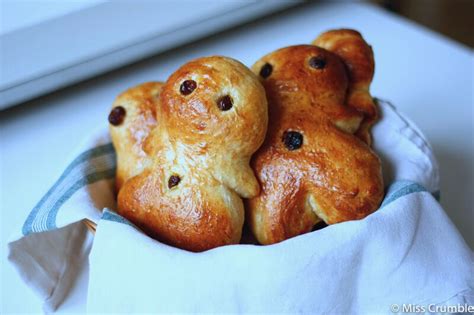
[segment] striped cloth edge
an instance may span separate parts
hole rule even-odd
[[[75,158],[68,166],[58,179],[31,211],[23,225],[22,232],[25,236],[32,233],[47,231],[56,229],[56,217],[62,205],[75,193],[82,188],[93,183],[106,179],[112,179],[115,175],[116,163],[115,152],[111,142],[103,145],[87,150]]]

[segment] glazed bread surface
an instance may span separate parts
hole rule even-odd
[[[358,32],[347,30],[338,30],[325,33],[315,41],[328,49],[312,45],[300,45],[283,48],[264,56],[252,68],[255,73],[259,74],[266,90],[269,105],[269,127],[265,142],[252,159],[252,164],[261,185],[262,193],[246,202],[247,218],[252,231],[261,244],[272,244],[311,231],[317,223],[323,221],[328,224],[363,218],[377,209],[383,196],[383,185],[380,160],[370,148],[370,127],[377,118],[376,109],[368,90],[373,74],[373,57],[369,48]]]
[[[117,159],[116,184],[117,191],[119,191],[125,181],[141,172],[150,161],[143,149],[143,143],[150,132],[157,124],[156,112],[158,108],[159,97],[163,83],[157,82],[148,82],[129,89],[118,96],[112,106],[112,110],[109,116],[110,125],[109,130],[116,152]]]
[[[369,92],[369,88],[374,75],[375,65],[373,53],[371,46],[365,41],[359,32],[349,29],[342,29],[328,31],[322,34],[311,43],[334,53],[343,60],[348,70],[349,80],[349,88],[347,92],[346,104],[351,107],[356,109],[365,115],[362,123],[356,133],[356,135],[369,145],[371,144],[371,138],[370,129],[378,118],[378,112],[374,101]]]
[[[123,142],[124,136],[113,136],[114,146],[118,149],[119,171],[123,172],[134,167],[126,163],[135,163],[133,153],[125,160],[119,155],[126,151],[133,152],[133,146],[141,147],[146,157],[142,167],[134,170],[132,178],[127,176],[118,194],[118,212],[156,239],[171,245],[192,251],[201,251],[224,245],[240,243],[244,218],[243,197],[250,198],[259,194],[260,187],[249,164],[251,156],[261,145],[265,137],[268,118],[265,91],[257,77],[241,63],[227,57],[208,57],[197,59],[186,64],[170,76],[159,92],[159,98],[155,107],[157,120],[155,127],[150,129],[146,138],[140,145],[137,141]],[[143,102],[139,96],[135,101]],[[122,104],[118,99],[114,105]],[[127,116],[122,124],[127,123]]]

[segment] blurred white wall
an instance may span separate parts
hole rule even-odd
[[[44,0],[40,1],[36,0],[0,0],[0,35],[39,23],[47,20],[65,15],[84,8],[89,7],[105,2],[105,0]]]

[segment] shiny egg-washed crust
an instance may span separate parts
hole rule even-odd
[[[365,41],[359,32],[348,29],[342,29],[328,31],[320,35],[312,44],[318,46],[334,53],[342,59],[348,69],[349,83],[349,87],[347,94],[346,104],[364,114],[364,118],[359,128],[355,134],[370,146],[371,143],[370,127],[378,120],[378,111],[373,99],[369,93],[369,89],[374,73],[375,66],[372,48]]]
[[[117,97],[113,104],[112,108],[119,106],[125,108],[125,117],[123,123],[117,126],[110,125],[109,129],[113,144],[116,151],[117,161],[116,182],[116,190],[119,191],[125,181],[134,176],[142,172],[149,160],[143,149],[143,144],[152,129],[157,125],[156,112],[158,108],[159,97],[163,83],[157,82],[148,82],[129,89]]]
[[[355,78],[371,78],[373,67],[363,68],[373,61],[371,55],[366,57],[370,60],[358,60],[361,55],[355,54],[354,61],[349,53],[343,58],[328,50],[312,45],[301,45],[280,49],[263,57],[252,68],[255,73],[261,73],[262,67],[271,65],[273,71],[262,79],[267,95],[269,110],[269,127],[265,142],[252,159],[252,165],[261,184],[261,192],[257,197],[247,200],[246,205],[248,223],[260,244],[272,244],[309,231],[321,220],[328,224],[363,218],[377,209],[383,197],[383,185],[380,160],[367,144],[356,135],[367,116],[361,108],[349,103],[352,91],[359,91],[354,86]],[[301,146],[296,142],[289,146],[285,142],[286,132],[298,132],[303,140]],[[359,38],[359,34],[343,30],[329,32],[322,36],[329,42],[332,36],[336,38],[347,33]],[[347,38],[347,50],[359,51],[353,46],[360,41]],[[311,67],[310,59],[318,57],[320,68]],[[343,51],[345,46],[341,43],[338,49]]]
[[[150,160],[141,172],[125,182],[118,195],[118,212],[154,238],[174,246],[193,251],[201,251],[228,244],[235,244],[240,241],[244,219],[244,209],[241,197],[250,198],[259,194],[260,187],[249,164],[251,156],[262,145],[266,133],[268,117],[265,91],[258,78],[246,67],[233,59],[222,57],[208,57],[190,61],[169,77],[161,91],[157,115],[159,122],[146,139],[143,148]],[[188,80],[194,80],[197,88],[189,94],[184,96],[180,91],[181,85]],[[228,95],[232,100],[232,108],[222,111],[218,106],[219,100]],[[172,176],[179,179],[170,186]]]

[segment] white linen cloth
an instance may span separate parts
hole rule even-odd
[[[341,223],[270,246],[236,245],[222,247],[201,253],[191,253],[162,244],[146,236],[114,211],[113,179],[115,168],[115,155],[106,129],[92,136],[57,182],[32,211],[21,230],[9,245],[9,259],[16,267],[23,280],[45,300],[45,310],[54,310],[61,302],[74,282],[81,264],[89,263],[88,311],[96,313],[111,312],[193,312],[346,313],[388,313],[410,307],[425,307],[427,311],[443,305],[466,307],[474,304],[474,255],[434,197],[439,195],[438,168],[430,147],[419,130],[388,103],[379,101],[382,118],[373,129],[374,148],[382,159],[387,192],[380,209],[363,220]],[[93,238],[80,221],[86,217],[98,224],[96,234]]]

